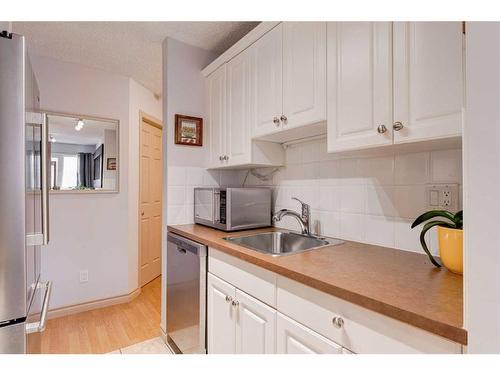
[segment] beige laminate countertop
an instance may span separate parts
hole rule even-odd
[[[326,247],[292,255],[274,257],[225,241],[223,237],[245,235],[279,229],[269,228],[229,233],[195,224],[168,226],[168,230],[279,274],[358,305],[459,343],[467,345],[467,333],[463,328],[463,287],[462,276],[451,273],[444,268],[438,269],[433,266],[425,255],[378,246],[346,241],[343,245]]]

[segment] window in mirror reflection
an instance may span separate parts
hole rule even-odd
[[[118,167],[108,168],[107,159],[117,160],[118,140],[118,122],[113,120],[105,120],[76,117],[78,116],[52,114],[48,116],[49,122],[49,137],[51,152],[51,162],[50,166],[51,174],[51,189],[56,190],[90,190],[101,190],[116,191],[118,186]]]

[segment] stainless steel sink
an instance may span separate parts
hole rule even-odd
[[[297,253],[329,245],[338,245],[344,242],[338,239],[314,237],[291,232],[267,232],[252,235],[233,237],[226,237],[225,240],[254,250],[274,256],[278,256]]]

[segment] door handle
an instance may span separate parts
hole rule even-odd
[[[40,284],[37,288],[45,288],[45,293],[41,313],[40,321],[26,324],[26,333],[28,334],[37,332],[41,332],[45,331],[48,314],[48,308],[49,306],[52,287],[52,282],[48,281]]]
[[[48,175],[50,170],[49,165],[50,158],[48,154],[49,150],[48,121],[47,113],[42,113],[41,116],[41,194],[42,200],[41,204],[42,212],[42,223],[43,245],[47,245],[49,242],[49,196]]]

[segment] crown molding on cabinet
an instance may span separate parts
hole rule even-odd
[[[223,64],[227,62],[247,48],[273,28],[277,26],[280,22],[262,22],[258,25],[242,38],[206,67],[202,71],[203,76],[206,77],[216,70],[219,67]]]

